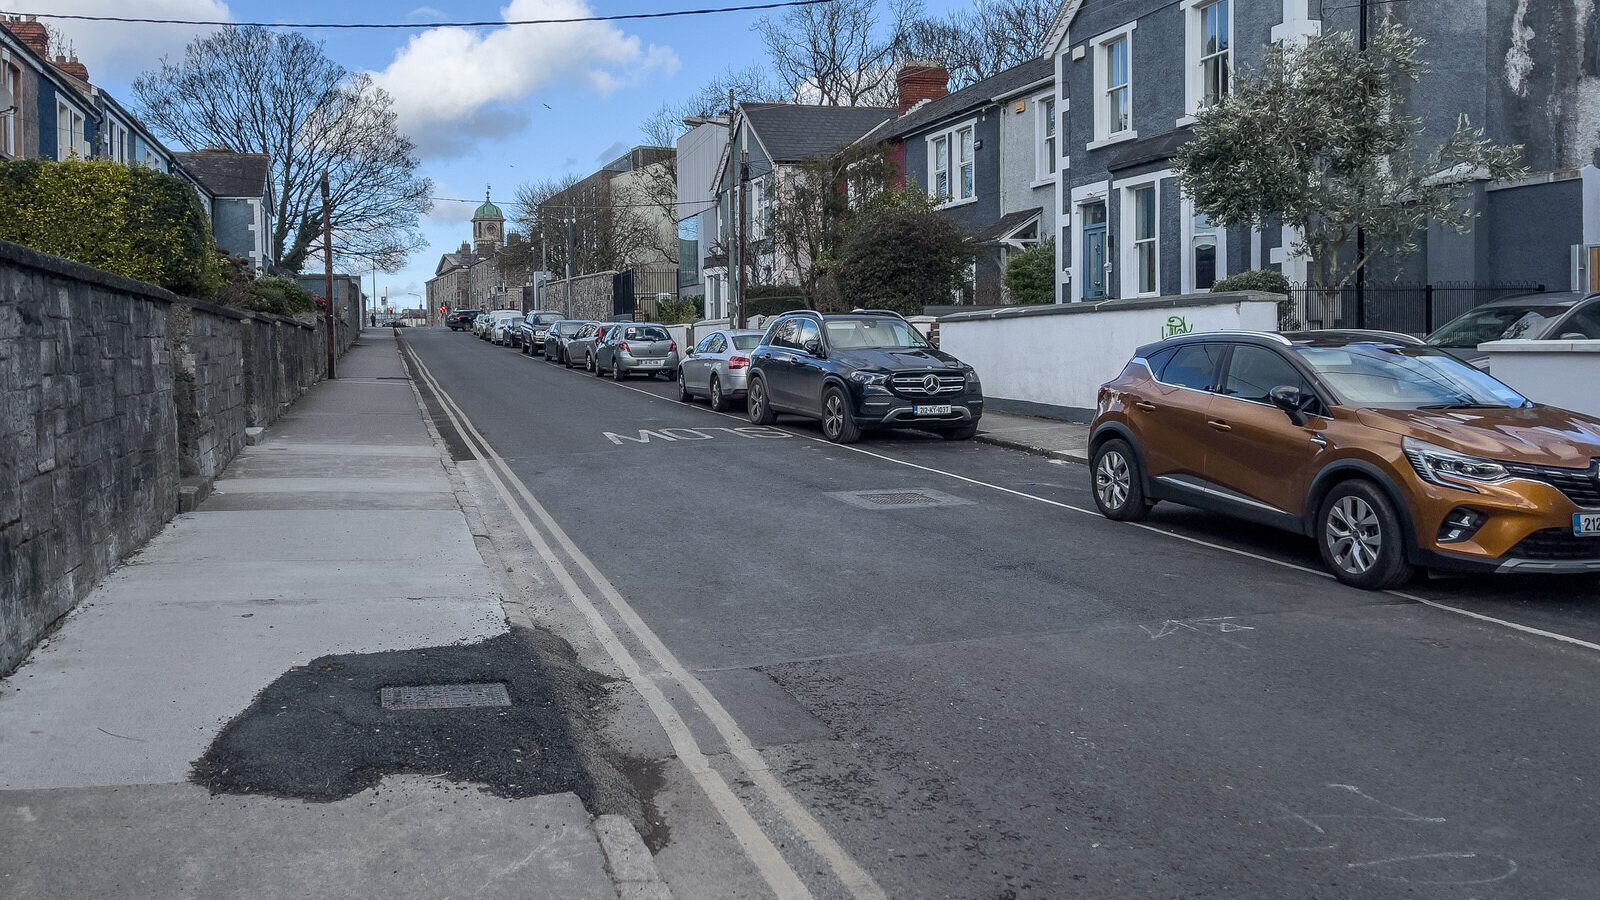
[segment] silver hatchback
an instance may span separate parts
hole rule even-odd
[[[671,379],[675,377],[679,364],[678,346],[664,326],[656,323],[620,323],[607,329],[594,350],[594,371],[597,376],[610,372],[616,380],[621,381],[631,374],[640,373],[652,376],[661,375]]]
[[[718,330],[710,333],[685,354],[678,368],[679,401],[690,402],[701,396],[707,397],[713,410],[726,411],[734,400],[745,398],[750,352],[760,344],[763,332],[752,330]]]

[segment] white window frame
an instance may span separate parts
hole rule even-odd
[[[1227,2],[1227,20],[1228,48],[1220,54],[1226,58],[1230,73],[1229,86],[1230,94],[1232,89],[1234,26],[1234,0],[1181,0],[1185,24],[1185,114],[1175,122],[1180,127],[1194,124],[1196,115],[1205,107],[1205,87],[1204,68],[1205,58],[1202,53],[1204,11],[1220,2]]]
[[[976,202],[980,187],[976,174],[976,158],[977,146],[976,129],[977,119],[973,118],[924,136],[927,151],[928,195],[936,201],[936,208],[944,208]],[[970,135],[971,159],[963,163],[960,158],[962,134]],[[963,169],[971,169],[972,186],[970,194],[964,193]],[[942,195],[938,188],[938,178],[942,173],[946,179],[946,192]],[[943,150],[939,149],[942,142]]]
[[[764,175],[751,180],[749,189],[751,193],[751,226],[749,230],[751,240],[763,240],[767,230],[769,208],[769,199],[766,192],[767,177]]]
[[[1163,279],[1162,238],[1162,196],[1161,181],[1175,177],[1169,169],[1113,182],[1113,187],[1118,196],[1119,218],[1116,229],[1117,233],[1120,290],[1118,296],[1122,298],[1140,298],[1160,296]],[[1135,203],[1137,190],[1152,188],[1154,207],[1154,233],[1149,239],[1136,239]],[[1154,283],[1149,291],[1139,291],[1138,251],[1139,244],[1152,243],[1154,262]]]
[[[1212,289],[1198,287],[1194,253],[1196,239],[1199,234],[1194,225],[1197,215],[1193,201],[1184,196],[1180,203],[1183,255],[1181,277],[1181,293],[1206,293]],[[1213,223],[1216,245],[1216,282],[1228,277],[1228,235],[1226,229]]]
[[[1061,130],[1058,104],[1052,91],[1036,96],[1033,100],[1035,115],[1035,159],[1036,167],[1034,187],[1053,182],[1057,176]]]
[[[20,158],[17,137],[20,131],[17,125],[21,116],[21,67],[14,62],[9,51],[0,52],[0,111],[15,107],[8,112],[0,112],[0,155],[7,158]]]
[[[1136,80],[1133,37],[1138,22],[1131,22],[1121,27],[1098,36],[1090,41],[1094,72],[1094,128],[1093,139],[1085,148],[1091,150],[1119,142],[1138,139],[1134,90]],[[1126,128],[1113,132],[1111,128],[1110,75],[1109,55],[1110,47],[1120,41],[1125,41],[1127,50],[1127,69],[1128,123]]]
[[[75,153],[79,160],[89,158],[86,136],[87,115],[75,106],[57,97],[57,161],[69,160]]]

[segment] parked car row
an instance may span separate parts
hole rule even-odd
[[[562,363],[568,367],[581,366],[598,376],[610,375],[620,381],[632,375],[658,376],[671,380],[677,377],[680,361],[678,345],[665,326],[658,323],[602,322],[564,319],[558,312],[498,310],[477,315],[472,324],[473,331],[479,338],[497,345],[521,349],[523,353]]]

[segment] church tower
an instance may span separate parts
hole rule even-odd
[[[489,192],[487,188],[485,202],[477,208],[472,219],[474,248],[478,257],[485,258],[493,256],[503,245],[505,236],[504,217],[501,211],[489,198]]]

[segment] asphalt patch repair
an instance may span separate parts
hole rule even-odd
[[[568,644],[543,631],[515,627],[507,634],[477,643],[376,653],[323,656],[284,674],[263,690],[246,710],[229,722],[194,766],[191,780],[217,794],[257,794],[324,802],[344,799],[376,786],[386,774],[421,774],[477,784],[496,797],[517,798],[573,791],[593,814],[616,813],[631,819],[654,849],[666,840],[648,797],[657,779],[653,763],[618,757],[605,748],[590,717],[606,700],[606,679],[579,666]],[[511,699],[510,705],[391,710],[380,703],[380,691],[388,686],[501,684]]]

